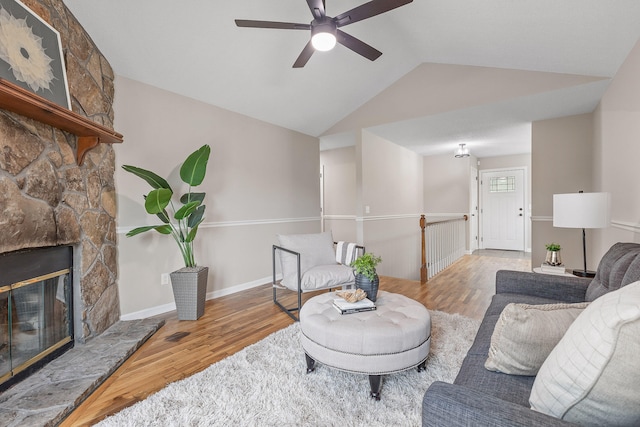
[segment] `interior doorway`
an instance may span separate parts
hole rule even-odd
[[[480,217],[481,231],[480,248],[525,251],[525,168],[511,168],[507,169],[481,171],[480,190],[481,201]]]

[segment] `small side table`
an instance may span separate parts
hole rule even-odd
[[[578,277],[566,271],[568,270],[566,268],[564,273],[558,273],[546,271],[543,271],[541,267],[536,267],[534,268],[533,269],[534,273],[544,274],[555,275],[573,277]]]

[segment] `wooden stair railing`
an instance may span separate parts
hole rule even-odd
[[[448,219],[429,222],[428,223],[424,214],[420,216],[421,239],[421,259],[420,278],[421,284],[427,283],[428,279],[427,253],[426,246],[426,231],[427,227],[436,225],[441,224],[460,221],[462,220],[467,221],[468,219],[468,215],[464,215],[461,217],[459,217]]]

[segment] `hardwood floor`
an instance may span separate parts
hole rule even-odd
[[[166,324],[133,355],[104,383],[63,422],[61,426],[88,426],[145,398],[170,383],[187,377],[293,323],[289,316],[278,309],[272,302],[272,289],[270,284],[243,292],[208,301],[204,316],[197,321],[178,321],[174,313],[165,314]],[[495,272],[500,269],[531,271],[530,259],[522,254],[505,257],[496,252],[465,256],[421,287],[420,282],[381,276],[380,289],[402,294],[421,302],[429,309],[457,313],[478,319],[482,317],[494,293]],[[318,293],[304,294],[305,300]]]

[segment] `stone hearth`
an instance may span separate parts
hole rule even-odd
[[[7,390],[0,395],[0,425],[9,427],[28,426],[56,426],[66,417],[104,381],[160,327],[164,324],[164,320],[154,319],[146,319],[136,321],[118,322],[98,337],[81,346],[73,348],[25,380]]]

